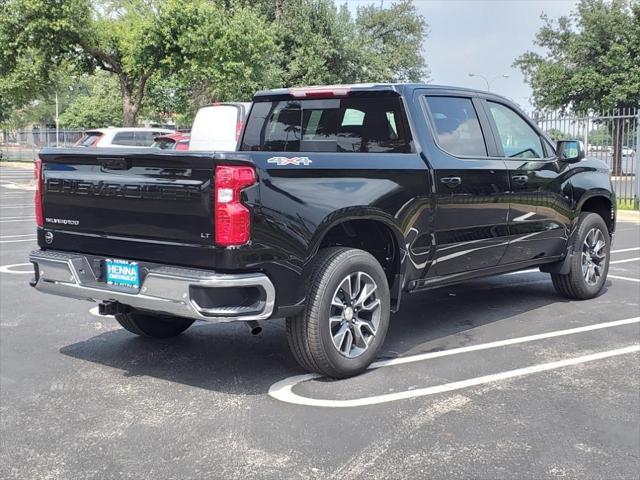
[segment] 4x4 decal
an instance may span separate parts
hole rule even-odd
[[[307,157],[279,157],[272,157],[267,160],[268,163],[274,163],[279,166],[294,165],[302,165],[307,166],[313,162]]]

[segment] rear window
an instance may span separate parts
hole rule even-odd
[[[166,149],[168,150],[175,149],[176,145],[176,141],[170,138],[157,138],[151,146],[151,147],[165,150]]]
[[[411,151],[402,104],[398,97],[378,97],[376,98],[355,98],[311,100],[289,100],[254,103],[246,127],[241,149],[246,151],[365,152],[392,153],[403,153]]]
[[[139,131],[124,131],[116,133],[111,143],[115,145],[134,146],[138,146],[142,147],[146,146],[150,146],[154,143],[155,137],[161,134],[161,132]]]
[[[103,134],[99,132],[88,132],[76,142],[75,146],[90,147],[94,145],[99,139]]]

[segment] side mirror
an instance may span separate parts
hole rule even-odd
[[[580,161],[585,158],[585,153],[584,148],[582,142],[575,140],[561,140],[557,142],[556,150],[558,158],[563,161],[570,163],[576,163]]]

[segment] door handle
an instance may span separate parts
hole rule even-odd
[[[521,185],[523,185],[527,183],[528,181],[528,176],[524,175],[516,175],[511,177],[513,182],[516,184]]]
[[[454,188],[458,186],[462,183],[462,181],[461,177],[444,177],[439,181],[444,184],[451,188]]]

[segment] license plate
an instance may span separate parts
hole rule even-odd
[[[110,259],[105,259],[106,281],[109,285],[128,287],[134,289],[138,289],[140,281],[139,278],[139,267],[138,263],[124,260]]]

